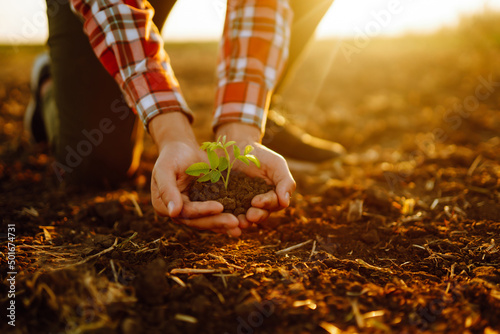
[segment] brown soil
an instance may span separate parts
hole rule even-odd
[[[138,178],[118,189],[72,191],[58,183],[46,148],[29,146],[21,134],[23,113],[29,98],[29,67],[39,48],[0,48],[0,213],[0,304],[3,310],[0,333],[113,333],[122,334],[161,333],[232,333],[294,334],[357,333],[442,333],[499,334],[500,324],[500,92],[499,16],[452,31],[428,36],[381,40],[374,39],[348,62],[340,51],[324,81],[307,82],[316,74],[325,74],[324,59],[331,60],[333,42],[321,42],[313,47],[306,75],[297,74],[298,88],[292,92],[294,110],[289,116],[315,134],[340,141],[351,152],[344,161],[311,166],[290,164],[298,186],[289,208],[271,216],[268,222],[246,229],[240,239],[192,229],[155,215],[150,200],[149,182],[156,154],[153,144],[147,140]],[[168,45],[178,77],[193,108],[210,110],[217,45]],[[5,316],[8,299],[7,224],[16,225],[16,328],[9,326]],[[470,101],[482,79],[496,84],[478,90],[483,95],[493,90],[466,118],[465,109],[453,109],[454,104]],[[195,125],[200,141],[209,140],[210,113],[199,112]],[[299,105],[313,95],[319,98],[313,106]],[[200,273],[189,273],[181,269],[205,269]],[[325,83],[318,97],[318,82]]]
[[[251,206],[251,201],[256,195],[266,193],[275,187],[266,184],[265,180],[258,178],[252,178],[240,173],[232,172],[230,178],[227,191],[221,178],[217,183],[205,182],[200,182],[194,181],[189,190],[189,197],[191,201],[205,201],[214,200],[223,204],[225,213],[233,213],[234,215],[245,214]]]

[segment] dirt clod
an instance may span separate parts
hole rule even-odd
[[[251,178],[241,173],[231,173],[227,191],[225,188],[222,179],[215,183],[205,182],[193,182],[189,191],[189,198],[193,201],[207,201],[214,200],[220,202],[224,207],[224,212],[236,215],[243,214],[250,208],[252,199],[257,195],[265,193],[273,189],[273,186],[267,185],[263,179],[257,178]]]

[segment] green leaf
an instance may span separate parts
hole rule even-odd
[[[210,171],[210,172],[197,179],[198,182],[205,182],[210,180],[212,176],[213,172],[214,171]]]
[[[206,150],[209,145],[213,144],[210,142],[204,142],[200,147],[201,150]]]
[[[241,155],[240,157],[239,155],[237,159],[241,161],[247,165],[249,165],[249,161],[245,156]]]
[[[248,144],[245,148],[244,153],[244,155],[246,155],[250,153],[254,149],[253,146],[249,145]]]
[[[219,162],[219,166],[218,170],[221,172],[227,169],[229,165],[229,163],[226,157],[220,157]]]
[[[261,165],[259,160],[258,159],[258,158],[253,155],[249,154],[245,155],[246,158],[252,162],[253,162],[259,169]]]
[[[220,178],[221,177],[221,173],[218,171],[215,171],[211,172],[211,178],[210,178],[212,183],[216,183]]]
[[[231,141],[227,142],[224,146],[224,148],[226,148],[232,145],[236,144],[236,142],[234,141]]]
[[[201,162],[193,164],[186,169],[186,174],[194,176],[199,176],[199,175],[208,173],[210,171],[210,167],[208,164],[203,162]]]
[[[236,145],[234,145],[233,148],[234,157],[237,158],[239,158],[240,154],[240,150],[238,146]]]
[[[207,153],[211,168],[214,169],[216,169],[219,165],[219,158],[216,152],[212,150],[208,150]]]
[[[225,134],[222,138],[222,144],[225,144],[226,140],[226,136]]]

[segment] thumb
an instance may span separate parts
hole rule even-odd
[[[177,217],[181,212],[183,207],[183,203],[182,199],[181,194],[177,186],[176,178],[175,174],[171,171],[168,171],[160,173],[155,173],[155,181],[158,193],[157,200],[162,203],[157,203],[160,207],[164,208],[165,213],[170,217]]]
[[[280,206],[284,208],[289,206],[291,194],[295,191],[296,183],[291,174],[285,161],[277,168],[274,174],[273,180],[276,185],[276,192]]]

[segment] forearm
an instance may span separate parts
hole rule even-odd
[[[192,115],[182,95],[179,85],[171,68],[168,56],[164,50],[162,38],[152,20],[154,12],[147,1],[143,0],[70,0],[73,11],[83,19],[85,32],[96,55],[105,68],[116,81],[120,87],[129,106],[135,110],[147,128],[150,121],[159,114],[179,111],[184,113],[191,121]]]
[[[163,114],[153,118],[149,124],[149,131],[154,141],[160,150],[170,143],[182,141],[196,147],[198,146],[196,139],[188,118],[182,112],[174,112]]]
[[[218,126],[215,133],[216,137],[226,135],[228,140],[235,140],[239,145],[246,144],[260,143],[262,138],[261,132],[259,128],[253,125],[240,122],[233,122],[229,123],[225,123]]]
[[[291,24],[293,15],[287,0],[229,0],[227,14],[221,46],[218,69],[218,87],[216,97],[216,107],[213,124],[214,130],[224,123],[239,122],[251,125],[263,132],[263,127],[269,105],[271,95],[277,81],[281,75],[288,57]]]

